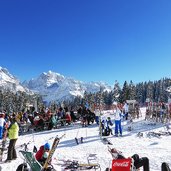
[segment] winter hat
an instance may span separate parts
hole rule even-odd
[[[50,145],[51,144],[47,143],[44,145],[44,149],[50,150]]]
[[[109,120],[112,118],[108,117],[106,118]]]

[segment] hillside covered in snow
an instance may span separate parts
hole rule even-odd
[[[99,135],[99,127],[96,123],[92,124],[87,127],[82,127],[79,122],[77,122],[69,126],[59,128],[47,131],[39,132],[31,132],[28,134],[19,136],[19,138],[16,145],[18,158],[10,163],[1,164],[2,171],[15,171],[18,165],[23,162],[23,158],[19,150],[23,150],[24,148],[23,144],[29,142],[28,146],[28,150],[32,152],[34,145],[38,148],[42,145],[48,142],[52,145],[54,137],[58,135],[59,137],[65,134],[65,135],[61,140],[52,158],[52,163],[54,167],[57,171],[61,171],[63,170],[60,164],[61,164],[62,160],[76,160],[80,163],[87,163],[87,157],[91,154],[96,154],[96,160],[100,165],[102,171],[104,171],[107,167],[111,167],[111,163],[112,159],[111,155],[108,151],[108,145],[103,143]],[[167,134],[168,135],[154,136],[149,136],[151,132],[159,133],[171,131],[166,129],[166,124],[160,123],[155,124],[150,121],[145,121],[144,118],[145,108],[141,108],[142,116],[141,118],[133,120],[133,125],[132,123],[133,130],[128,132],[128,128],[130,125],[130,123],[125,121],[122,122],[123,130],[123,137],[116,137],[113,135],[106,137],[114,144],[109,147],[122,151],[125,157],[129,157],[136,153],[141,157],[145,156],[149,158],[150,164],[150,171],[161,171],[161,162],[168,162],[171,167],[171,148],[170,144],[171,140],[171,135]],[[103,116],[110,116],[113,121],[113,115],[112,111],[105,111]],[[80,141],[80,137],[84,137],[84,142],[77,145],[75,141],[76,136]],[[143,136],[137,136],[140,131]],[[114,124],[112,129],[114,130]],[[6,156],[4,156],[5,161]]]

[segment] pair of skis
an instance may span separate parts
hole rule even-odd
[[[79,145],[79,143],[83,143],[83,137],[80,138],[80,142],[79,140],[76,136],[75,138],[76,144]]]

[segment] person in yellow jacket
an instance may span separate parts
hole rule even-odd
[[[11,162],[9,161],[13,160],[17,159],[17,155],[15,147],[15,145],[19,135],[19,126],[16,120],[16,118],[12,118],[11,121],[11,123],[8,129],[8,137],[10,140],[8,148],[8,152],[6,162]]]

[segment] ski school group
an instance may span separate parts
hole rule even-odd
[[[86,127],[95,121],[99,126],[99,130],[100,136],[106,136],[113,135],[117,137],[123,135],[121,121],[124,120],[132,120],[132,116],[128,113],[130,112],[129,108],[129,104],[125,102],[124,104],[114,103],[113,115],[114,117],[114,122],[112,122],[111,118],[107,117],[101,116],[101,111],[97,107],[94,113],[84,107],[80,107],[77,112],[80,116],[72,114],[73,117],[69,116],[68,125],[72,122],[75,122],[80,119],[82,127]],[[15,147],[17,140],[19,135],[20,125],[17,119],[16,115],[9,115],[7,116],[4,112],[0,112],[0,140],[1,144],[0,151],[0,163],[3,159],[3,154],[6,148],[7,137],[10,141],[7,151],[7,158],[4,162],[10,162],[17,159],[17,155]],[[29,164],[30,168],[28,168],[26,164],[19,165],[16,171],[27,171],[31,168],[32,171],[56,171],[51,164],[52,156],[61,138],[56,137],[51,147],[49,143],[46,143],[39,148],[36,152],[35,156],[30,152],[22,151],[23,156],[26,158],[26,162]],[[144,171],[149,171],[149,161],[147,157],[139,158],[138,154],[134,154],[131,158],[127,159],[123,156],[121,152],[120,152],[115,149],[111,149],[109,146],[109,151],[111,154],[113,159],[112,164],[112,168],[107,168],[106,171],[134,171],[142,167]],[[77,171],[79,167],[83,167],[83,166],[76,165],[71,162],[68,167],[65,168],[68,170]],[[84,170],[92,169],[96,170],[100,166],[94,165],[87,165],[86,167],[84,166]],[[162,163],[162,171],[171,171],[167,163]],[[104,142],[106,142],[110,145],[112,143],[107,140],[107,138],[103,138]],[[77,137],[75,139],[77,144],[79,144]],[[83,143],[83,137],[81,137],[81,143]],[[111,129],[114,124],[114,131]],[[48,110],[47,113],[51,113]],[[58,115],[57,115],[59,120],[59,113]],[[61,113],[60,114],[60,120],[61,118]],[[62,112],[61,107],[60,112]],[[63,124],[62,119],[61,124]],[[67,110],[67,114],[69,113]],[[21,116],[21,120],[23,119]],[[49,127],[52,128],[53,126]],[[52,118],[52,116],[49,117]],[[29,117],[26,118],[29,119]]]

